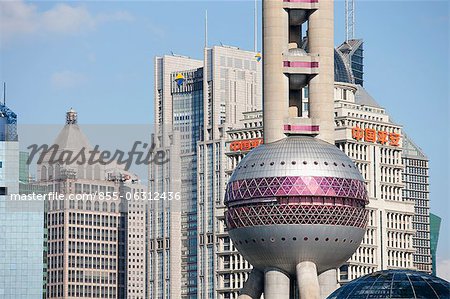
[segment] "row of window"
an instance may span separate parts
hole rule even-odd
[[[77,239],[104,241],[116,242],[117,240],[117,231],[112,229],[99,229],[87,228],[73,227],[69,227],[69,238],[72,239]]]
[[[96,257],[86,256],[77,256],[69,255],[69,267],[74,268],[84,268],[93,269],[112,270],[116,270],[117,266],[117,259],[115,258]]]
[[[95,286],[83,285],[75,285],[69,284],[68,286],[68,290],[69,296],[74,297],[81,297],[106,298],[117,298],[116,293],[116,287]]]
[[[111,228],[117,227],[118,223],[118,217],[114,215],[102,215],[87,213],[78,213],[70,212],[69,215],[69,224],[73,224],[89,226],[90,226],[113,227]]]

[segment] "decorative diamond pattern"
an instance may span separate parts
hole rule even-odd
[[[294,224],[334,225],[347,226],[362,228],[366,227],[368,220],[368,211],[363,207],[314,205],[262,203],[236,207],[230,207],[226,212],[226,222],[229,229],[245,227],[272,225]]]
[[[368,201],[367,192],[363,181],[352,179],[330,177],[290,176],[288,177],[276,177],[248,179],[230,182],[227,187],[226,198],[226,202],[236,201],[266,197],[291,196],[325,196],[349,198],[363,200],[367,205]]]

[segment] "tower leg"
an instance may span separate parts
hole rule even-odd
[[[264,277],[262,272],[254,268],[249,275],[249,276],[243,287],[239,296],[238,295],[238,299],[260,299],[261,296],[263,291],[264,283]]]
[[[320,287],[320,293],[322,299],[326,298],[333,292],[337,289],[337,273],[336,269],[331,269],[320,274],[318,278]]]
[[[318,278],[316,265],[312,262],[305,261],[300,263],[296,266],[297,278],[298,285],[300,297],[300,299],[320,299],[320,290]]]
[[[290,299],[290,280],[289,276],[277,269],[272,268],[265,271],[264,280],[264,299]]]

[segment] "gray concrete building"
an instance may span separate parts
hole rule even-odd
[[[429,161],[423,150],[412,141],[410,137],[404,134],[403,139],[403,143],[402,162],[404,166],[404,171],[402,177],[405,187],[402,192],[404,200],[413,201],[415,204],[415,213],[413,219],[413,226],[415,233],[413,240],[413,246],[415,249],[413,256],[413,265],[417,270],[424,271],[428,273],[432,273],[432,264],[430,224],[429,169]]]

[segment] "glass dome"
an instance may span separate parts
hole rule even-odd
[[[450,298],[450,283],[442,279],[423,272],[408,270],[386,270],[373,273],[354,280],[340,288],[330,295],[327,299],[346,299],[375,298],[392,299],[409,298],[413,299],[417,298],[436,299]]]

